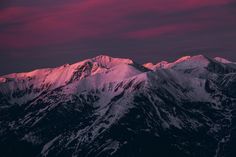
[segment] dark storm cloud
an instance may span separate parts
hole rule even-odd
[[[235,44],[236,30],[236,6],[233,0],[148,0],[144,1],[140,0],[83,0],[79,1],[73,0],[43,0],[39,1],[25,0],[3,0],[0,9],[0,74],[17,71],[28,70],[44,66],[56,66],[68,62],[72,62],[103,53],[113,56],[120,57],[130,57],[140,62],[144,62],[150,60],[154,62],[162,60],[171,60],[182,55],[194,54],[201,53],[212,56],[223,56],[229,59],[236,60],[236,48]]]

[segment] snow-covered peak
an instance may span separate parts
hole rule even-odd
[[[197,55],[195,56],[191,56],[193,57],[189,56],[183,57],[172,63],[171,64],[170,66],[172,67],[181,68],[181,69],[184,68],[188,69],[192,68],[201,67],[206,67],[209,63],[209,59],[202,55]]]
[[[88,77],[96,75],[101,74],[100,80],[103,80],[107,71],[108,74],[110,70],[114,70],[113,75],[108,75],[112,77],[110,78],[115,78],[119,77],[124,78],[132,76],[138,72],[135,67],[127,69],[125,65],[132,67],[133,61],[129,59],[114,58],[107,56],[101,55],[94,58],[88,59],[72,64],[73,65],[66,64],[62,66],[55,68],[40,69],[29,72],[17,73],[6,75],[1,77],[0,82],[0,92],[8,94],[18,90],[23,92],[27,90],[32,89],[36,92],[31,95],[32,96],[26,95],[28,98],[22,97],[20,99],[25,102],[30,96],[30,99],[38,95],[45,90],[53,90],[59,87],[65,86],[74,82],[77,82]],[[114,69],[113,68],[117,67],[115,71]],[[16,101],[20,102],[18,99]]]
[[[62,75],[65,71],[68,77],[69,74],[73,74],[76,71],[81,68],[84,68],[81,70],[85,71],[87,70],[91,71],[91,74],[95,74],[101,71],[104,71],[101,69],[109,69],[120,64],[133,64],[133,61],[129,59],[115,58],[111,58],[113,57],[102,55],[100,55],[91,59],[87,59],[73,64],[72,65],[68,64],[66,64],[62,66],[54,68],[50,68],[40,69],[34,70],[29,72],[15,73],[10,74],[2,76],[0,81],[3,82],[3,78],[4,80],[7,78],[32,78],[36,77],[49,76],[53,75],[53,77],[54,79],[57,77],[54,77],[56,75]]]
[[[215,57],[214,59],[219,62],[226,64],[230,63],[234,63],[224,58],[219,57]]]
[[[98,56],[93,58],[90,60],[94,63],[98,63],[98,65],[106,68],[110,68],[116,66],[120,64],[133,64],[133,61],[129,59],[119,58],[115,58],[108,56],[104,55],[100,55]]]
[[[200,67],[206,67],[209,63],[209,62],[208,58],[202,55],[198,55],[194,56],[185,56],[180,58],[173,62],[162,61],[156,64],[150,63],[143,64],[143,66],[147,68],[152,70],[161,69],[172,69],[170,68],[179,69],[186,69]]]
[[[15,73],[7,75],[0,77],[0,93],[12,96],[15,102],[25,102],[39,96],[42,92],[47,91],[51,91],[58,88],[71,86],[67,90],[74,89],[78,91],[77,86],[80,90],[88,88],[100,87],[105,84],[110,83],[118,82],[127,79],[140,75],[145,75],[147,71],[155,72],[159,69],[165,69],[177,71],[181,74],[187,74],[197,78],[206,78],[210,73],[215,71],[220,72],[236,71],[236,68],[231,65],[225,65],[201,55],[193,56],[186,56],[179,59],[173,62],[169,63],[165,61],[160,62],[156,64],[151,63],[147,63],[142,66],[136,63],[129,59],[117,58],[110,57],[110,56],[101,55],[96,57],[78,62],[70,65],[66,64],[56,68],[52,68],[40,69],[29,72],[21,73]],[[222,59],[215,59],[223,62],[227,62]],[[87,88],[80,88],[85,87]],[[18,94],[23,93],[25,94]]]
[[[209,59],[206,59],[208,58],[203,55],[196,55],[194,56],[185,56],[180,58],[173,62],[175,64],[176,64],[184,62],[204,62]]]
[[[74,82],[66,87],[68,87],[68,93],[76,91],[81,91],[90,89],[94,89],[101,88],[105,85],[107,85],[111,86],[119,82],[125,81],[142,74],[145,75],[145,73],[144,73],[135,67],[131,65],[125,64],[120,64],[108,70],[104,73],[99,73],[86,78],[81,80],[77,82]]]
[[[143,66],[147,68],[153,70],[160,69],[168,69],[172,68],[179,69],[186,69],[200,67],[206,67],[209,63],[209,62],[208,58],[202,55],[198,55],[194,56],[185,56],[180,58],[173,62],[162,61],[156,64],[150,63],[143,64]]]
[[[210,62],[210,60],[206,57],[202,55],[198,55],[194,56],[185,56],[180,58],[173,62],[167,63],[169,62],[163,61],[153,65],[152,63],[142,65],[150,69],[155,71],[159,69],[170,69],[184,72],[185,73],[191,73],[195,76],[205,76],[207,73],[206,69],[208,66]]]

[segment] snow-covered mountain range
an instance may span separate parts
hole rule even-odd
[[[71,65],[67,64],[56,68],[39,69],[30,72],[9,74],[0,77],[0,156],[4,157],[19,156],[39,157],[43,156],[52,157],[56,156],[101,157],[106,156],[149,157],[156,156],[165,157],[170,156],[193,157],[197,156],[216,157],[231,157],[236,156],[235,148],[236,139],[236,63],[219,57],[211,58],[201,55],[183,57],[171,63],[164,61],[155,64],[151,63],[139,64],[129,59],[117,58],[101,55],[94,58],[85,60]]]

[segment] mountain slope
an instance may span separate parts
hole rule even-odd
[[[10,95],[12,103],[24,103],[38,96],[43,92],[49,90],[53,90],[62,86],[64,86],[90,76],[101,73],[105,73],[106,71],[111,69],[117,65],[119,65],[122,70],[123,67],[125,71],[119,70],[124,74],[120,75],[121,79],[127,77],[132,76],[135,72],[128,73],[129,69],[124,66],[133,64],[133,61],[128,59],[112,58],[108,56],[101,55],[94,58],[85,60],[71,65],[64,65],[57,68],[45,69],[41,69],[30,72],[24,73],[17,73],[6,75],[1,77],[2,82],[0,82],[0,92],[4,94]]]
[[[233,147],[235,143],[235,102],[236,68],[230,63],[226,63],[200,55],[191,57],[184,57],[172,63],[163,62],[154,68],[154,63],[142,66],[128,59],[118,59],[107,56],[100,56],[70,65],[62,66],[58,68],[37,70],[32,72],[1,76],[0,91],[0,155],[5,156],[85,156],[89,157],[116,156],[182,156],[191,157],[198,156],[215,157],[232,156],[236,155]]]

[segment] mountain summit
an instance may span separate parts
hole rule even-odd
[[[40,157],[73,156],[96,157],[112,156],[116,157],[145,156],[149,157],[156,156],[164,157],[170,156],[193,157],[197,156],[216,157],[229,157],[236,156],[234,147],[236,134],[235,126],[236,114],[236,64],[223,58],[211,58],[201,55],[183,57],[173,62],[164,61],[157,63],[148,63],[141,65],[129,59],[115,58],[105,55],[101,55],[96,57],[72,64],[68,64],[54,68],[40,69],[29,72],[8,74],[0,77],[0,154],[4,157],[20,156],[29,157],[36,156]]]

